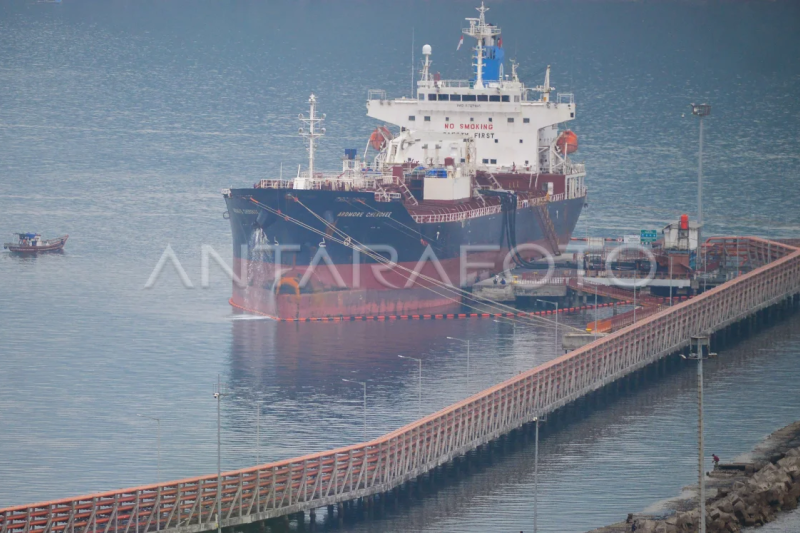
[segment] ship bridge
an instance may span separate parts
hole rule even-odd
[[[511,74],[505,74],[501,29],[485,20],[486,6],[478,7],[479,17],[466,19],[470,25],[462,33],[475,39],[473,51],[473,77],[469,79],[444,79],[432,70],[432,48],[428,45],[423,46],[423,62],[414,97],[389,99],[383,90],[369,90],[366,115],[405,130],[419,132],[469,134],[475,142],[478,168],[493,172],[514,171],[537,173],[569,173],[565,167],[567,154],[558,153],[558,124],[575,119],[576,107],[573,94],[558,94],[551,99],[550,70],[548,65],[543,86],[526,87],[517,74],[517,64],[511,61]],[[425,163],[425,154],[412,148],[408,154],[411,159]],[[569,170],[582,172],[582,165],[570,165]]]

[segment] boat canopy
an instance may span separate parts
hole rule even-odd
[[[32,239],[39,235],[40,234],[32,233],[15,233],[21,238],[25,238]]]

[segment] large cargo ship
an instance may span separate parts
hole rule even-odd
[[[483,3],[462,33],[475,40],[472,77],[467,80],[446,80],[432,70],[431,46],[423,46],[423,62],[416,85],[416,96],[390,99],[380,90],[368,91],[367,115],[382,121],[369,138],[363,154],[345,148],[341,171],[325,172],[316,169],[315,143],[325,132],[315,96],[311,94],[309,116],[299,116],[306,126],[299,131],[308,141],[309,167],[290,179],[264,179],[250,188],[223,190],[232,229],[235,276],[231,306],[280,318],[411,315],[458,305],[462,287],[547,254],[559,255],[559,247],[567,244],[586,201],[585,165],[573,162],[569,155],[577,149],[577,137],[570,130],[559,131],[559,124],[575,119],[576,107],[572,94],[554,94],[548,66],[543,85],[528,87],[518,79],[516,63],[506,75],[500,28],[487,22]]]

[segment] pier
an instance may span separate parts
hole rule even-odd
[[[223,473],[76,497],[0,509],[0,533],[198,533],[223,527],[227,528],[308,511],[360,501],[365,507],[380,501],[402,485],[462,455],[561,408],[685,349],[694,335],[710,336],[712,343],[723,342],[738,330],[749,330],[768,317],[800,307],[800,249],[789,244],[752,237],[735,237],[716,240],[722,263],[730,256],[747,257],[751,269],[689,300],[653,312],[586,345],[373,440],[351,446]],[[736,259],[737,269],[743,261]]]

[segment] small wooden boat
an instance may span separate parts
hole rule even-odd
[[[58,251],[62,250],[69,236],[67,235],[55,239],[43,240],[40,234],[34,233],[16,233],[18,239],[18,243],[4,243],[4,249],[8,249],[11,253],[32,254],[47,252]]]

